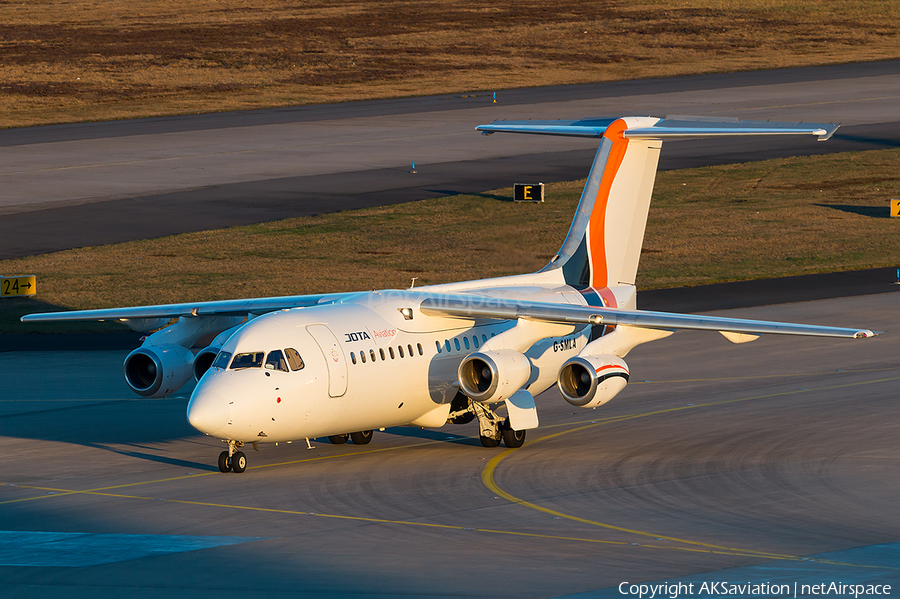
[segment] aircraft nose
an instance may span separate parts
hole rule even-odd
[[[230,402],[229,398],[218,390],[208,389],[201,390],[199,386],[192,396],[187,409],[187,418],[190,424],[199,431],[214,436],[219,436],[229,425],[231,418]]]

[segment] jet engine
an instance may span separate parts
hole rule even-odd
[[[124,375],[127,383],[132,390],[142,396],[151,398],[162,397],[172,394],[185,384],[191,378],[194,357],[190,350],[178,345],[141,347],[131,352],[124,361]]]
[[[627,384],[629,377],[628,365],[619,357],[609,354],[594,356],[577,356],[564,363],[558,376],[558,387],[565,400],[573,406],[587,408],[592,408],[605,404],[620,392]]]
[[[234,333],[246,323],[242,323],[230,328],[218,334],[208,346],[200,351],[194,356],[192,370],[194,379],[199,382],[200,378],[207,372],[212,365],[221,348]]]
[[[485,403],[497,402],[508,398],[524,387],[530,379],[532,367],[530,360],[523,354],[513,350],[496,350],[469,354],[461,363],[457,372],[461,391],[474,401]]]
[[[198,352],[194,357],[192,365],[192,371],[194,379],[197,381],[209,370],[218,354],[220,348],[211,345]]]

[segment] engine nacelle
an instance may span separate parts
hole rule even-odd
[[[577,356],[567,361],[561,368],[558,379],[559,390],[566,401],[575,407],[592,408],[605,404],[620,392],[627,384],[629,377],[628,365],[619,357],[609,354],[595,356]]]
[[[474,401],[485,403],[497,402],[508,398],[526,385],[531,377],[532,366],[530,360],[523,354],[513,350],[496,350],[469,354],[461,363],[457,372],[461,391]]]
[[[200,378],[207,372],[214,362],[221,348],[236,331],[242,327],[245,323],[243,322],[218,334],[208,346],[200,351],[194,356],[192,369],[195,380],[199,382]]]
[[[172,394],[184,385],[192,376],[192,365],[194,357],[190,350],[178,345],[164,345],[143,347],[136,349],[127,356],[124,363],[124,374],[126,382],[133,391],[139,395],[150,398],[163,397]]]
[[[220,348],[211,346],[209,346],[198,352],[194,357],[192,365],[192,371],[194,379],[199,382],[200,378],[209,370],[219,352]]]

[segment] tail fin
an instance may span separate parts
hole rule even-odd
[[[598,289],[618,285],[634,285],[662,141],[675,138],[762,135],[816,135],[821,142],[830,138],[839,125],[744,121],[703,117],[626,117],[617,119],[569,121],[500,121],[477,127],[482,133],[513,132],[602,138],[569,232],[560,250],[542,271],[561,269],[567,284],[579,289],[591,288]]]

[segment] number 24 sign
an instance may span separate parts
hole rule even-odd
[[[36,278],[33,274],[26,276],[0,277],[0,297],[33,295],[36,293]]]

